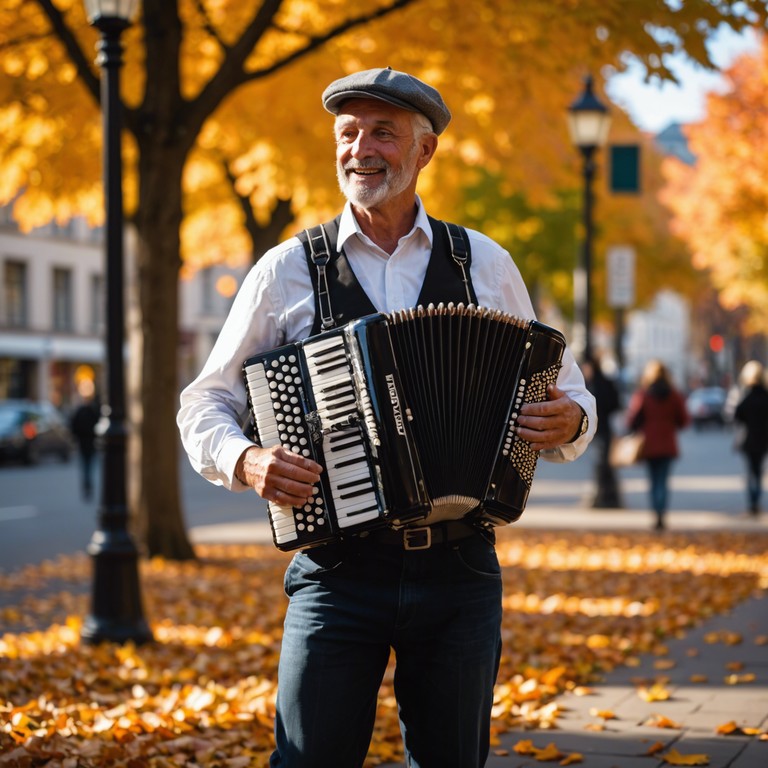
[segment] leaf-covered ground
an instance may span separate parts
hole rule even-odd
[[[84,555],[0,575],[0,594],[14,599],[0,602],[0,693],[0,765],[65,767],[110,766],[169,768],[180,766],[266,766],[271,751],[276,672],[286,600],[282,591],[282,575],[289,557],[268,545],[198,547],[198,562],[172,563],[157,560],[140,564],[145,611],[157,642],[141,647],[79,645],[80,620],[87,612],[91,561]],[[557,694],[592,683],[617,665],[635,663],[639,654],[665,655],[665,641],[711,616],[724,611],[768,586],[768,536],[760,534],[614,534],[542,532],[510,528],[500,531],[498,548],[505,582],[504,650],[496,692],[494,728],[499,733],[512,726],[537,729],[557,727]],[[380,691],[379,715],[367,767],[400,758],[401,748],[390,671]]]

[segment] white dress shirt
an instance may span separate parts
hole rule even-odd
[[[242,364],[248,357],[309,336],[316,312],[312,284],[302,243],[295,237],[267,251],[246,276],[213,349],[199,376],[183,390],[177,421],[185,449],[195,470],[211,482],[237,491],[247,488],[233,476],[239,456],[253,443],[243,435],[242,426],[247,419],[247,397],[242,377]],[[432,232],[424,207],[417,197],[418,212],[413,229],[402,238],[390,256],[362,233],[348,202],[341,216],[337,248],[344,248],[351,268],[378,312],[389,312],[416,306],[432,248]],[[471,279],[480,306],[499,309],[527,320],[536,317],[521,275],[508,252],[479,232],[467,230],[471,246]],[[597,419],[594,398],[588,391],[570,350],[566,349],[557,383],[589,416],[589,430],[585,436],[551,451],[542,451],[542,457],[554,461],[570,461],[582,454],[594,434]]]

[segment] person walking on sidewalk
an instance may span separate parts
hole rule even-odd
[[[81,402],[72,414],[70,421],[70,430],[75,438],[77,444],[81,474],[81,487],[83,499],[90,500],[93,495],[93,483],[94,463],[96,452],[96,427],[100,418],[100,413],[95,394],[95,386],[93,380],[85,379],[77,386]]]
[[[617,475],[609,460],[614,437],[612,418],[621,408],[621,399],[619,389],[615,381],[604,372],[602,362],[598,356],[592,355],[584,360],[581,365],[587,388],[595,396],[598,422],[593,445],[596,449],[595,476],[595,491],[590,504],[595,508],[616,508],[622,506],[621,497]]]
[[[659,360],[651,360],[645,366],[638,389],[631,396],[626,416],[628,430],[643,433],[644,443],[641,457],[647,465],[650,487],[650,502],[656,517],[655,529],[660,530],[665,528],[669,499],[669,480],[672,464],[679,454],[677,432],[689,425],[690,419],[683,397],[673,384],[667,367]]]
[[[734,419],[739,427],[739,436],[735,447],[744,454],[746,467],[746,484],[749,514],[755,517],[759,515],[762,492],[762,476],[765,457],[768,452],[768,388],[766,388],[764,367],[759,361],[751,360],[744,365],[739,377],[743,394],[734,411]]]
[[[438,91],[411,75],[386,68],[357,72],[334,82],[323,92],[323,105],[334,117],[337,177],[347,202],[338,221],[338,233],[322,275],[329,285],[320,295],[314,287],[319,273],[299,238],[293,237],[264,254],[245,279],[210,356],[199,377],[182,392],[178,421],[183,443],[194,467],[207,479],[235,491],[254,489],[262,498],[286,506],[301,507],[312,497],[322,466],[278,446],[263,449],[244,436],[241,426],[248,412],[241,367],[247,357],[317,334],[330,298],[337,326],[372,312],[389,312],[475,294],[478,305],[533,319],[533,307],[519,271],[506,250],[482,234],[466,229],[471,255],[466,284],[455,268],[441,227],[434,227],[415,191],[419,174],[431,161],[451,115]],[[422,768],[481,768],[488,758],[493,690],[501,653],[501,575],[492,532],[459,519],[427,526],[423,546],[413,548],[406,530],[382,529],[297,552],[286,569],[285,588],[289,596],[278,673],[273,768],[360,768],[365,761],[374,727],[379,688],[393,647],[396,659],[395,686],[407,765]],[[570,350],[566,349],[556,384],[548,390],[548,401],[522,406],[518,434],[546,458],[569,462],[584,452],[595,430],[595,406]]]

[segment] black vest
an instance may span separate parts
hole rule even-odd
[[[334,220],[301,232],[298,237],[304,246],[315,298],[315,317],[310,336],[331,328],[341,326],[352,320],[376,313],[376,309],[358,281],[343,251],[336,251],[340,215]],[[431,304],[449,303],[478,304],[470,275],[471,253],[469,240],[465,230],[461,227],[428,217],[433,232],[433,247],[417,304],[424,306]]]

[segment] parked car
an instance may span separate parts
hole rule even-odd
[[[704,387],[691,391],[686,402],[687,408],[695,428],[700,428],[706,425],[722,426],[725,422],[725,406],[727,395],[726,390],[720,387]]]
[[[73,451],[74,443],[66,422],[58,410],[50,402],[37,402],[21,400],[2,400],[0,404],[0,459],[9,460],[19,460],[29,464],[37,463],[43,456],[54,455],[64,462],[69,461]]]

